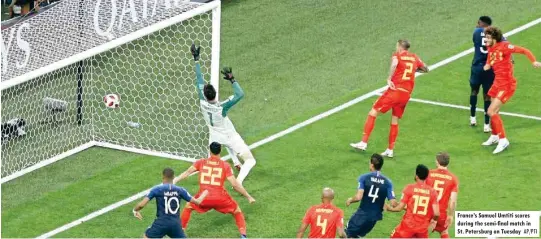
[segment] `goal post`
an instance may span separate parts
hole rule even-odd
[[[220,23],[221,1],[214,1],[206,4],[192,3],[181,0],[73,0],[60,2],[46,11],[2,30],[2,78],[0,84],[1,94],[2,150],[1,184],[94,146],[104,147],[138,153],[189,161],[207,155],[208,130],[200,114],[195,82],[194,63],[188,47],[194,42],[202,46],[201,62],[204,78],[218,89],[219,83]],[[105,107],[102,97],[111,92],[120,96],[120,107],[113,109]]]

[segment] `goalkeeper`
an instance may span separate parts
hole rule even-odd
[[[210,136],[209,139],[209,144],[212,142],[217,142],[225,146],[231,157],[236,168],[240,170],[237,179],[241,185],[252,168],[256,165],[256,161],[249,148],[241,137],[237,132],[231,121],[227,115],[230,109],[243,98],[244,93],[239,84],[233,76],[231,67],[224,67],[222,71],[224,79],[232,83],[234,94],[224,101],[220,102],[216,98],[217,93],[215,89],[210,83],[206,85],[202,75],[199,61],[200,53],[200,48],[192,44],[191,48],[191,52],[194,58],[196,71],[196,76],[197,80],[196,85],[200,101],[201,111],[209,129]],[[242,166],[237,156],[245,162]]]

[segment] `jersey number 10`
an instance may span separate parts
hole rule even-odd
[[[180,206],[178,198],[174,197],[164,197],[165,213],[166,214],[176,214],[178,211],[180,207]],[[171,204],[172,201],[175,201],[177,206],[176,209],[173,210]]]

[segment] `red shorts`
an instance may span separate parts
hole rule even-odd
[[[379,112],[384,113],[392,109],[392,115],[397,117],[402,118],[407,104],[410,98],[409,92],[405,92],[400,90],[392,90],[388,89],[388,90],[384,92],[382,96],[381,95],[372,107]]]
[[[204,213],[212,209],[224,214],[227,214],[235,212],[237,210],[238,206],[237,202],[228,195],[223,195],[225,196],[210,198],[206,197],[200,205],[196,205],[191,203],[187,203],[187,208],[191,208],[198,212],[199,213]],[[199,193],[195,196],[198,197],[200,193]]]
[[[440,217],[439,217],[436,225],[433,231],[436,231],[440,233],[448,229],[445,225],[447,218],[447,214],[445,213],[440,213]]]
[[[516,89],[516,86],[514,85],[499,87],[497,87],[493,85],[490,89],[488,93],[487,93],[490,97],[499,99],[502,103],[506,103],[514,94]]]
[[[421,232],[417,231],[414,231],[402,225],[402,221],[393,231],[391,234],[390,238],[429,238],[428,229],[428,228],[425,230]]]

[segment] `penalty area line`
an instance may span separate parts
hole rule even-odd
[[[252,144],[248,148],[254,149],[260,146],[273,141],[293,132],[304,127],[327,117],[374,96],[377,95],[387,89],[387,85],[360,96],[343,104],[329,110],[279,132]],[[92,219],[134,201],[148,193],[149,189],[147,189],[121,201],[117,202],[74,221],[57,228],[38,237],[39,238],[48,238],[62,232],[70,229],[84,222]],[[431,71],[450,63],[474,52],[474,48],[470,48],[434,64],[428,67]],[[506,37],[513,35],[541,23],[541,17],[512,30],[505,34]],[[222,158],[225,160],[230,158],[229,155]],[[420,76],[424,74],[417,73],[416,76]]]

